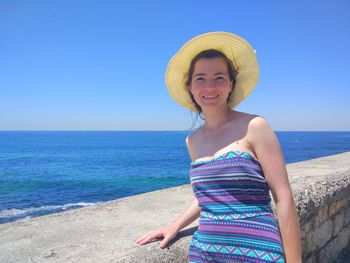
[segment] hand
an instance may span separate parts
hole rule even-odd
[[[176,236],[179,230],[176,228],[174,224],[170,224],[170,225],[166,227],[155,231],[151,231],[143,236],[137,240],[136,239],[136,243],[140,245],[144,245],[154,240],[159,238],[164,237],[164,238],[160,244],[161,249],[162,248],[165,248],[169,242],[171,240]]]

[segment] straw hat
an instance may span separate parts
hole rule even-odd
[[[199,53],[202,51],[210,49],[215,49],[223,53],[233,62],[235,69],[238,73],[236,78],[236,82],[229,105],[232,108],[236,106],[250,94],[256,85],[259,77],[259,71],[257,59],[255,54],[256,52],[248,42],[242,38],[232,33],[224,32],[210,32],[193,38],[183,45],[175,55],[171,59],[168,64],[166,72],[166,83],[169,93],[176,102],[185,107],[195,112],[197,111],[194,104],[191,99],[188,89],[185,84],[192,59]]]

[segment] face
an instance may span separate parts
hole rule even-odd
[[[208,59],[199,59],[195,64],[191,83],[189,88],[193,96],[196,101],[201,107],[203,109],[215,107],[222,107],[226,106],[227,99],[229,94],[232,90],[232,81],[230,80],[225,61],[221,58],[212,58]]]

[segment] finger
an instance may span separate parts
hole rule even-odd
[[[143,245],[144,245],[151,242],[156,238],[153,237],[148,237],[146,238],[138,243],[138,244]]]
[[[149,232],[138,239],[135,241],[138,242],[153,234],[156,233],[155,231],[151,231]]]
[[[150,242],[154,240],[155,239],[159,238],[163,236],[163,233],[158,232],[154,232],[156,233],[153,233],[147,236],[142,240],[138,243],[142,245],[143,244],[149,243]]]
[[[146,234],[136,240],[136,242],[138,242],[142,240],[148,236],[151,232],[150,232]]]
[[[147,235],[145,235],[141,237],[134,242],[138,243],[147,237]]]
[[[142,238],[137,241],[138,244],[144,244],[149,238],[149,236],[146,236]]]
[[[160,244],[161,249],[162,248],[165,248],[171,239],[170,235],[166,235],[165,237]]]

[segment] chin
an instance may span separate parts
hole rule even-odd
[[[204,105],[200,105],[203,111],[203,109],[206,109],[210,110],[219,109],[220,107],[220,105],[214,104],[208,104],[210,105],[206,104]]]

